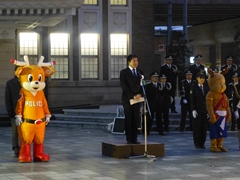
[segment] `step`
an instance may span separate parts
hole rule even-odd
[[[69,115],[73,116],[71,115],[78,116],[76,115],[81,116],[95,116],[99,117],[97,116],[108,117],[116,117],[117,113],[117,110],[116,113],[110,112],[100,112],[88,110],[76,109],[64,109],[62,110],[65,115]]]
[[[55,120],[51,120],[49,124],[47,125],[50,127],[63,127],[80,128],[87,128],[98,129],[102,129],[107,131],[108,127],[108,125],[109,123],[93,122],[85,122],[69,121],[63,121]]]
[[[54,120],[64,121],[81,122],[96,122],[105,123],[109,123],[113,121],[114,117],[110,117],[98,116],[77,116],[71,115],[71,116],[63,114],[57,114],[53,115],[55,116]]]

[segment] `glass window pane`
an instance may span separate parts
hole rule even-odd
[[[94,57],[82,57],[81,60],[81,76],[83,79],[86,78],[94,78],[94,79],[98,78],[98,58]]]
[[[51,77],[53,78],[51,79],[68,79],[69,69],[68,65],[69,63],[69,59],[68,55],[69,53],[69,49],[68,45],[69,37],[67,33],[51,33],[50,35],[50,39],[51,57],[52,61],[54,60],[56,61],[56,65],[54,66],[55,72]]]
[[[55,73],[50,77],[53,79],[68,79],[69,70],[68,63],[68,58],[66,57],[56,57],[52,56],[51,61],[56,61],[56,64],[54,66]]]
[[[97,5],[98,1],[99,0],[84,0],[84,5]]]
[[[66,33],[51,33],[50,36],[51,48],[50,46],[51,50],[51,55],[68,55],[68,34]]]
[[[96,34],[81,34],[81,55],[98,55],[98,35]]]
[[[95,79],[98,78],[98,56],[99,50],[98,43],[98,34],[82,34],[80,35],[81,43],[81,50],[80,48],[81,56],[81,76],[83,79],[86,78],[91,78]]]
[[[110,3],[112,5],[127,5],[127,0],[111,0]]]
[[[111,34],[110,37],[111,49],[110,53],[111,51],[111,78],[114,79],[119,78],[119,73],[121,69],[126,68],[127,64],[126,62],[127,50],[127,34]]]
[[[28,55],[37,55],[38,43],[38,34],[34,32],[23,32],[19,33],[19,38],[20,48],[19,46],[20,52],[20,56],[26,55],[30,56]]]

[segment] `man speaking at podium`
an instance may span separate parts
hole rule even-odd
[[[137,68],[138,64],[138,60],[137,55],[133,54],[129,54],[131,55],[128,55],[127,60],[128,67],[120,71],[120,81],[122,89],[122,104],[124,109],[125,117],[125,132],[127,143],[128,144],[140,144],[137,139],[138,129],[138,124],[140,120],[140,109],[141,103],[137,102],[141,102],[143,94],[141,86],[141,81],[143,77],[142,73],[143,72],[138,69]],[[130,103],[130,99],[132,101],[131,102],[135,102],[134,104]]]

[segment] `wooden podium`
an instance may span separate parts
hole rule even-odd
[[[144,143],[140,144],[128,144],[121,142],[110,143],[108,142],[102,142],[102,155],[103,155],[116,158],[128,158],[132,156],[136,156],[143,155],[145,151],[145,145]],[[147,150],[149,155],[153,155],[157,157],[164,157],[164,144],[161,144],[152,142],[148,142],[147,146]]]

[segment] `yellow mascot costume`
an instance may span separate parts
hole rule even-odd
[[[214,73],[210,68],[208,71],[209,74],[208,83],[210,90],[207,95],[206,98],[206,102],[208,114],[210,119],[209,118],[210,127],[209,125],[210,131],[210,140],[211,144],[210,149],[211,152],[227,152],[227,149],[223,147],[223,141],[227,136],[227,128],[226,123],[231,121],[231,114],[229,106],[228,98],[224,92],[226,89],[225,79],[223,75],[219,73]]]
[[[20,150],[19,155],[18,162],[32,162],[31,151],[31,147],[32,141],[34,145],[33,156],[34,161],[42,162],[51,160],[49,154],[44,154],[44,144],[43,146],[45,131],[45,126],[49,123],[51,115],[48,106],[43,90],[45,87],[45,76],[50,76],[54,73],[54,69],[48,66],[54,65],[56,62],[43,62],[44,58],[45,57],[41,56],[37,65],[29,65],[29,61],[27,56],[24,56],[24,62],[19,61],[15,60],[9,60],[15,65],[19,66],[15,72],[15,74],[19,79],[21,86],[22,86],[16,108],[16,124],[18,127],[18,131],[20,142]]]

